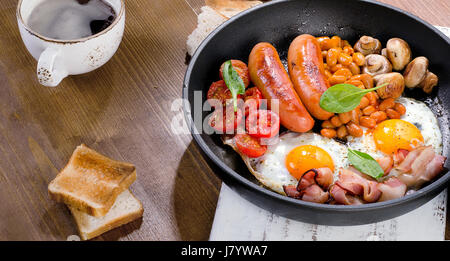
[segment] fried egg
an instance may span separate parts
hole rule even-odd
[[[438,119],[428,106],[424,103],[411,98],[401,97],[396,101],[404,105],[406,109],[406,113],[401,119],[411,123],[415,125],[419,129],[422,134],[424,141],[424,145],[431,145],[434,149],[437,154],[442,154],[443,149],[442,134],[439,126]]]
[[[434,148],[436,153],[442,154],[442,135],[439,128],[438,120],[431,110],[422,102],[410,98],[400,97],[397,101],[406,107],[406,113],[399,119],[392,119],[381,122],[374,130],[369,130],[365,128],[363,137],[348,137],[348,146],[352,149],[360,151],[368,154],[375,158],[377,158],[393,154],[399,149],[411,150],[420,145],[430,145]]]
[[[348,161],[347,156],[348,150],[346,146],[332,139],[327,138],[315,133],[297,133],[288,131],[280,135],[279,140],[277,144],[269,145],[265,154],[258,158],[249,158],[241,153],[241,155],[252,174],[265,186],[279,193],[284,194],[283,185],[296,185],[300,177],[307,171],[313,168],[329,167],[333,171],[336,178],[339,170],[339,169],[348,166]]]
[[[277,143],[268,145],[266,153],[258,158],[250,158],[240,152],[240,154],[250,171],[263,185],[280,194],[284,194],[283,185],[297,185],[299,179],[305,172],[313,168],[329,167],[333,172],[335,181],[338,177],[339,169],[348,167],[348,148],[369,154],[376,159],[390,155],[400,149],[410,150],[419,145],[431,145],[438,154],[442,154],[442,135],[440,131],[437,118],[429,108],[422,102],[409,98],[401,97],[397,101],[405,106],[407,112],[399,119],[392,119],[381,122],[376,128],[371,130],[363,127],[364,133],[362,137],[347,136],[347,143],[343,144],[315,133],[297,133],[288,131],[280,135]],[[231,146],[239,153],[232,138],[225,138],[224,143]]]

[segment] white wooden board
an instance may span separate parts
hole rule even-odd
[[[243,241],[266,240],[330,240],[334,241],[345,240],[444,240],[445,236],[447,189],[428,203],[417,209],[402,216],[387,221],[365,225],[344,227],[316,225],[304,223],[278,216],[254,205],[241,197],[223,183],[209,240]],[[450,37],[450,28],[437,27],[445,33]]]
[[[278,216],[254,205],[241,197],[223,183],[210,236],[210,240],[241,241],[278,240],[305,240],[309,241],[322,240],[338,241],[345,240],[443,240],[445,235],[445,229],[446,213],[445,209],[447,197],[447,191],[443,192],[425,205],[409,213],[394,219],[373,224],[354,226],[328,226],[308,224]]]

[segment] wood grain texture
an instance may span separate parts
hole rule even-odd
[[[208,239],[221,183],[205,163],[189,135],[170,135],[170,121],[180,112],[171,110],[172,101],[181,96],[182,81],[185,70],[185,41],[196,25],[198,13],[204,0],[126,0],[127,18],[124,39],[115,56],[104,67],[84,75],[67,77],[58,88],[47,88],[39,85],[35,75],[36,63],[26,50],[18,32],[15,15],[17,0],[3,0],[0,9],[0,200],[0,240],[66,240],[68,236],[77,234],[75,223],[66,207],[51,201],[47,194],[47,185],[67,162],[76,146],[83,143],[112,158],[133,163],[137,168],[138,178],[130,190],[142,201],[145,211],[142,219],[102,235],[96,240],[204,240]],[[434,24],[450,26],[448,1],[401,1],[388,0]]]
[[[379,0],[379,1],[399,8],[419,17],[424,20],[434,25],[450,27],[450,0]]]
[[[0,240],[65,240],[69,236],[77,233],[75,224],[67,208],[63,205],[52,202],[47,195],[47,185],[66,163],[76,146],[83,143],[114,159],[130,162],[136,165],[138,177],[130,189],[142,201],[145,210],[143,219],[124,226],[101,236],[98,240],[204,240],[208,238],[219,191],[220,183],[202,159],[197,148],[192,144],[190,135],[171,135],[170,124],[173,116],[180,113],[171,111],[171,102],[181,96],[182,81],[186,67],[184,63],[186,38],[196,26],[197,19],[193,10],[184,0],[170,1],[133,0],[126,3],[127,17],[124,39],[115,56],[103,67],[86,75],[68,77],[56,88],[47,88],[39,85],[35,75],[36,63],[26,50],[18,33],[15,15],[17,1],[5,0],[0,7],[0,133],[0,236]]]
[[[450,27],[450,1],[446,0],[380,0],[377,2],[380,2],[388,4],[406,11],[421,18],[426,21],[434,25],[437,25]],[[184,0],[197,12],[199,12],[202,5],[204,5],[204,0]]]

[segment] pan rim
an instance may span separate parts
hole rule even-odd
[[[189,103],[183,103],[183,112],[188,127],[194,140],[197,144],[209,158],[217,166],[229,177],[247,189],[254,192],[260,193],[264,196],[272,199],[277,203],[283,203],[298,207],[325,211],[340,212],[362,212],[393,207],[399,205],[403,205],[426,196],[431,193],[442,189],[442,187],[446,186],[450,179],[450,171],[442,175],[436,180],[413,193],[394,200],[357,205],[337,205],[321,204],[294,199],[277,193],[252,182],[242,176],[227,165],[215,155],[198,132],[190,113],[191,109]],[[220,25],[205,38],[199,46],[192,57],[186,71],[183,83],[182,99],[187,99],[188,95],[190,79],[193,68],[200,54],[213,37],[224,28],[250,13],[263,8],[270,8],[270,6],[292,1],[294,0],[280,0],[262,4],[254,7],[242,12]],[[407,16],[422,24],[438,35],[450,45],[450,39],[439,30],[429,23],[416,16],[396,7],[384,3],[376,2],[369,0],[353,0],[357,2],[362,2],[390,9]]]

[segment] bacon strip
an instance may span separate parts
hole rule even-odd
[[[423,178],[427,181],[430,181],[436,177],[436,175],[443,171],[444,167],[443,168],[446,158],[446,157],[439,155],[435,155],[435,157],[429,162],[427,166],[424,174],[426,174],[421,177]]]
[[[315,184],[313,184],[301,192],[302,194],[303,192],[302,200],[312,202],[321,203],[325,203],[328,201],[329,197],[329,193],[323,190],[322,188]]]
[[[283,188],[284,191],[288,197],[299,199],[301,198],[301,193],[297,190],[297,186],[293,185],[284,185]]]
[[[329,194],[327,191],[329,187],[333,181],[333,175],[332,171],[328,168],[321,168],[317,169],[312,169],[303,174],[299,181],[297,186],[292,185],[288,186],[283,186],[284,191],[286,195],[293,198],[300,199],[306,201],[319,203],[323,203],[327,202],[329,198]]]
[[[341,169],[339,175],[339,179],[335,184],[348,191],[349,192],[354,195],[360,195],[364,193],[364,187],[365,183],[362,177],[351,170],[349,169]]]
[[[297,186],[293,185],[283,187],[286,194],[290,197],[307,201],[319,203],[324,203],[329,202],[330,198],[334,199],[333,203],[348,205],[355,205],[380,201],[385,201],[403,197],[406,192],[408,187],[420,187],[423,183],[431,181],[443,170],[446,157],[436,154],[431,146],[417,148],[410,152],[406,150],[400,150],[392,157],[384,157],[377,160],[388,179],[381,183],[374,181],[371,177],[360,172],[351,166],[347,169],[341,169],[339,175],[339,180],[333,184],[333,172],[328,168],[313,169],[308,171],[301,177]]]
[[[330,189],[330,195],[335,199],[336,203],[340,204],[349,205],[359,205],[364,203],[358,198],[348,194],[350,193],[346,190],[337,185],[333,185]]]
[[[378,201],[385,201],[394,199],[402,197],[406,194],[407,186],[397,178],[393,177],[382,183],[378,183],[377,188],[382,192],[381,196]]]
[[[426,182],[428,182],[435,178],[443,169],[444,164],[446,157],[436,154],[431,146],[421,147],[414,150],[407,154],[405,158],[398,167],[394,168],[393,172],[390,173],[391,175],[396,176],[404,183],[409,187],[418,188]]]
[[[383,170],[384,172],[384,176],[386,176],[392,169],[394,162],[394,160],[390,157],[386,156],[388,157],[383,157],[376,160]]]
[[[316,170],[318,170],[318,174],[316,177],[316,181],[319,186],[326,190],[332,185],[334,181],[333,172],[328,168],[320,168]]]
[[[318,171],[316,169],[312,169],[303,174],[298,183],[297,188],[298,191],[301,191],[307,188],[312,185],[316,184],[316,176],[318,175]]]
[[[409,153],[409,151],[404,149],[399,149],[393,156],[394,165],[398,165],[402,162],[403,162],[406,157]]]
[[[411,166],[412,164],[425,148],[426,147],[420,147],[408,153],[404,160],[395,168],[398,170],[404,172],[408,172],[411,170]]]
[[[364,178],[356,173],[349,169],[341,169],[339,176],[339,180],[335,184],[346,190],[352,194],[361,196],[367,202],[374,202],[378,200],[381,195],[381,191],[377,187],[378,182]]]

